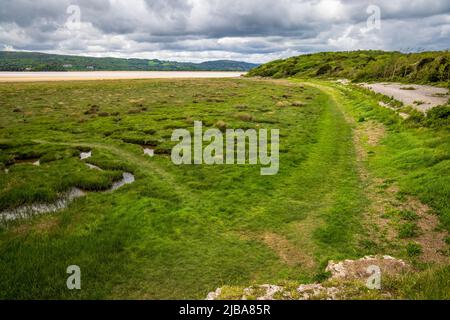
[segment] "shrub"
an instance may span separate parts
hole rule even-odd
[[[330,72],[332,69],[332,67],[328,64],[326,64],[322,66],[317,70],[316,75],[318,76],[323,75]]]
[[[441,127],[450,125],[450,105],[446,105],[448,106],[440,106],[433,108],[432,109],[428,111],[426,118],[426,124],[431,127]]]
[[[412,110],[409,117],[405,122],[410,125],[414,127],[416,127],[425,124],[426,117],[425,116],[422,112],[416,110]]]
[[[352,81],[389,80],[403,80],[410,83],[437,82],[444,82],[449,80],[449,66],[450,56],[448,52],[443,52],[404,54],[397,52],[369,51],[355,51],[351,52],[334,52],[311,54],[271,62],[260,66],[251,70],[246,76],[256,76],[280,78],[283,77],[307,77],[311,76],[322,77],[326,76],[340,78],[344,77]],[[408,87],[404,87],[408,90],[413,90]]]

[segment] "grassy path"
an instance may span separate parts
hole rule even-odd
[[[364,226],[369,234],[367,240],[372,243],[372,250],[402,257],[419,264],[444,265],[449,263],[446,241],[448,234],[445,229],[446,218],[445,205],[441,213],[441,222],[436,212],[431,206],[430,198],[440,198],[438,193],[434,190],[422,198],[428,200],[429,204],[419,198],[415,192],[417,185],[414,178],[433,171],[440,167],[447,162],[444,155],[449,149],[444,146],[449,141],[441,138],[444,132],[439,130],[428,132],[423,128],[416,131],[410,128],[397,127],[395,132],[389,131],[389,121],[383,122],[383,113],[387,112],[378,106],[371,110],[374,101],[368,100],[365,104],[360,93],[351,91],[352,99],[343,97],[342,91],[325,84],[316,82],[311,84],[329,94],[347,115],[347,120],[354,128],[354,143],[356,148],[360,174],[366,196],[370,200],[364,211]],[[416,157],[414,165],[420,168],[421,174],[404,171],[406,162],[411,161],[408,157],[429,144],[430,135],[433,140],[442,143],[439,147],[442,158],[433,159],[436,165],[425,156]],[[409,179],[409,185],[403,184],[401,191],[392,168],[400,169],[400,175]],[[401,151],[408,142],[415,138],[417,144],[410,144],[410,150]],[[371,111],[370,119],[366,119],[360,112],[365,109]],[[396,157],[397,166],[390,164],[388,158]],[[406,235],[405,228],[413,228],[417,230]],[[440,169],[442,180],[446,180],[445,170]],[[357,124],[355,117],[365,120]],[[398,140],[397,135],[401,136],[404,141]],[[386,175],[385,169],[393,171]],[[372,154],[380,154],[373,159]],[[437,152],[430,148],[428,152]],[[438,191],[445,193],[445,188]],[[344,88],[347,92],[352,89]],[[437,185],[443,181],[436,181]]]

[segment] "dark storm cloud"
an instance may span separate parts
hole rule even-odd
[[[38,50],[47,52],[134,57],[187,60],[191,61],[213,59],[239,59],[258,62],[301,53],[329,50],[379,49],[392,50],[426,50],[447,49],[450,42],[450,0],[427,1],[423,0],[375,0],[371,1],[327,0],[136,0],[0,0],[0,49]],[[366,21],[373,12],[366,12],[370,5],[376,5],[381,11],[381,29],[368,28]],[[67,27],[66,23],[70,15],[67,10],[70,5],[78,5],[81,11],[81,22],[75,29]]]

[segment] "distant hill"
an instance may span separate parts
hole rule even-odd
[[[302,55],[282,60],[273,61],[251,70],[247,76],[257,76],[278,78],[291,77],[345,78],[356,81],[398,81],[422,83],[444,83],[450,80],[450,53],[446,51],[415,53],[408,53],[376,51],[353,51],[351,52],[330,52]]]
[[[244,62],[224,60],[203,62],[204,63],[186,63],[169,61],[138,59],[104,58],[62,55],[28,52],[18,52],[0,51],[0,71],[84,71],[88,70],[107,71],[247,71],[259,65]]]

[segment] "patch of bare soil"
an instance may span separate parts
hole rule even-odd
[[[420,244],[422,249],[421,260],[424,262],[449,263],[449,258],[444,254],[447,247],[445,240],[447,236],[447,232],[443,230],[439,230],[439,217],[432,213],[431,208],[421,202],[417,199],[412,197],[408,197],[407,201],[400,207],[404,210],[410,210],[414,212],[419,216],[418,225],[420,232],[418,236],[414,238],[414,241]]]
[[[314,270],[316,265],[314,258],[308,253],[312,250],[305,250],[305,247],[300,247],[284,237],[278,234],[271,232],[258,233],[248,232],[240,232],[236,234],[241,240],[248,241],[257,241],[262,243],[272,250],[279,257],[281,261],[289,266],[293,267],[297,266],[307,270]]]
[[[366,146],[375,146],[379,144],[381,140],[385,135],[385,127],[381,124],[374,121],[368,121],[359,125],[355,128],[353,136],[357,159],[358,170],[361,180],[365,187],[367,197],[370,203],[370,205],[364,214],[364,221],[370,237],[379,241],[391,240],[395,238],[395,231],[393,227],[389,225],[389,220],[382,218],[386,207],[390,206],[390,201],[384,195],[379,192],[379,186],[384,182],[380,179],[371,178],[366,168],[366,163],[368,156]]]
[[[380,142],[386,135],[386,129],[384,125],[375,121],[367,121],[362,123],[356,130],[357,132],[357,138],[358,138],[370,146],[377,146]]]
[[[300,250],[289,241],[282,236],[276,233],[266,232],[261,236],[261,240],[278,255],[283,262],[290,266],[300,266],[307,269],[312,269],[315,263],[312,257],[301,250]]]

